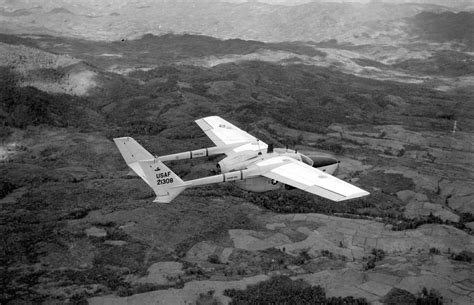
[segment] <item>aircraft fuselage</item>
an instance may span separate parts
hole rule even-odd
[[[217,163],[217,168],[223,173],[233,172],[250,168],[257,162],[275,157],[276,156],[283,156],[292,158],[317,168],[329,174],[333,175],[337,170],[339,165],[339,161],[331,157],[322,156],[310,158],[296,151],[284,149],[276,149],[272,152],[258,152],[251,150],[226,157]],[[293,188],[278,181],[261,176],[252,177],[238,181],[235,181],[236,185],[245,190],[256,192],[264,192],[284,188],[291,189]]]

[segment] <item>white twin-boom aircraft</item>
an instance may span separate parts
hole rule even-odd
[[[334,201],[340,201],[365,196],[369,193],[331,175],[337,170],[340,161],[324,156],[310,158],[296,151],[285,149],[273,149],[272,145],[268,145],[223,119],[217,116],[210,116],[195,121],[216,146],[197,150],[156,157],[151,154],[130,137],[115,138],[114,141],[129,167],[153,189],[157,196],[154,202],[169,203],[186,188],[209,184],[225,182],[233,182],[243,189],[255,192],[263,192],[283,188],[290,189],[297,188]],[[184,181],[168,168],[163,162],[204,157],[223,154],[227,156],[217,163],[220,174],[192,180]]]

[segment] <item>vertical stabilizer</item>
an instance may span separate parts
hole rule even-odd
[[[121,138],[114,138],[114,141],[126,162],[128,166],[148,184],[154,191],[157,196],[154,202],[168,203],[186,188],[186,184],[173,172],[164,164],[157,159],[132,138],[130,137],[123,137]]]
[[[128,166],[139,176],[151,187],[151,184],[146,177],[141,167],[139,166],[138,161],[154,160],[154,156],[152,155],[137,142],[133,138],[129,137],[124,137],[120,138],[114,138],[115,143],[122,155]]]
[[[166,203],[170,202],[186,188],[186,184],[182,181],[180,177],[170,170],[167,166],[157,159],[147,161],[139,161],[138,163],[150,185],[154,191],[157,196],[154,202]]]

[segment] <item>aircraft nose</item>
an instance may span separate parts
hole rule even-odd
[[[334,158],[330,157],[316,157],[314,158],[313,159],[313,163],[314,161],[313,167],[317,168],[329,174],[334,175],[337,173],[339,166],[340,161]]]
[[[312,158],[313,162],[313,167],[317,168],[337,164],[337,166],[340,162],[340,161],[332,157],[314,157]]]

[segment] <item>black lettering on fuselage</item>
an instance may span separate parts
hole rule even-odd
[[[240,179],[239,178],[237,174],[232,174],[234,175],[226,176],[226,180],[228,181],[232,181]]]

